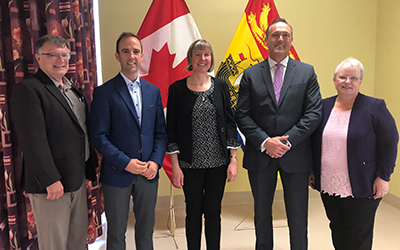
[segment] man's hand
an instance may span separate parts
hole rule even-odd
[[[133,174],[143,174],[147,169],[148,168],[148,164],[137,159],[131,159],[127,166],[126,165],[125,170]]]
[[[283,156],[289,149],[290,151],[290,147],[285,145],[280,141],[285,140],[286,140],[290,137],[287,135],[285,136],[281,136],[273,137],[267,140],[264,145],[265,151],[271,158],[279,158]]]
[[[156,175],[158,170],[158,164],[152,161],[148,161],[147,164],[148,165],[147,170],[142,173],[142,175],[148,179],[149,180],[153,179]]]
[[[46,187],[47,193],[47,197],[45,197],[49,200],[56,200],[63,196],[64,192],[64,188],[61,182],[60,181],[56,181],[56,182]]]

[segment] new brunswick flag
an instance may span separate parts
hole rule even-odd
[[[280,18],[273,0],[249,0],[249,1],[234,36],[222,62],[219,67],[216,77],[224,80],[227,84],[231,93],[231,107],[235,110],[236,108],[239,86],[242,74],[245,69],[262,61],[267,58],[269,54],[268,49],[264,43],[265,39],[265,32],[269,24],[274,20]],[[300,60],[293,46],[290,51],[290,55],[293,59]]]

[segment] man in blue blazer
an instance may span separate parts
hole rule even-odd
[[[269,50],[269,57],[264,61],[244,71],[240,86],[236,120],[241,131],[246,137],[246,143],[243,166],[247,169],[254,199],[254,204],[256,236],[256,250],[273,250],[272,206],[277,180],[277,173],[279,170],[284,191],[284,197],[290,234],[291,250],[307,250],[308,180],[308,174],[312,167],[311,145],[309,137],[318,126],[321,119],[321,97],[316,75],[312,66],[290,59],[288,55],[293,39],[292,27],[283,19],[279,18],[273,21],[267,29],[265,43]]]
[[[143,51],[140,39],[135,34],[123,32],[117,40],[115,57],[121,66],[121,71],[118,75],[101,86],[95,89],[91,110],[91,121],[94,125],[91,136],[96,149],[102,156],[102,163],[100,180],[103,188],[105,208],[108,226],[107,235],[107,250],[126,250],[125,235],[129,213],[129,204],[131,195],[133,200],[133,209],[136,221],[135,228],[135,236],[136,250],[149,250],[154,248],[152,238],[155,219],[155,209],[158,185],[158,170],[162,165],[167,143],[166,127],[160,91],[158,87],[140,78],[138,73],[143,56]]]

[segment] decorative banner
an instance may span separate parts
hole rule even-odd
[[[220,65],[216,77],[224,80],[227,84],[230,90],[231,98],[231,106],[235,111],[237,102],[239,86],[243,71],[247,68],[260,62],[267,58],[269,54],[269,51],[264,42],[266,37],[265,32],[271,22],[279,17],[276,7],[273,0],[250,0],[248,3],[234,36],[221,64]],[[296,60],[300,60],[293,46],[292,45],[289,56]]]
[[[186,58],[187,51],[191,43],[201,37],[193,18],[184,0],[153,0],[148,12],[141,26],[137,35],[142,41],[144,56],[139,73],[142,78],[156,85],[160,88],[164,108],[166,108],[168,95],[168,86],[177,80],[187,77],[191,74],[185,69],[187,65]],[[163,167],[172,184],[172,170],[169,156],[165,156]]]

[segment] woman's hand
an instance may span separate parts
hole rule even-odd
[[[173,153],[175,154],[170,154],[171,163],[172,167],[172,174],[173,184],[178,188],[182,188],[182,187],[184,183],[184,176],[182,170],[180,169],[178,157],[177,153]]]
[[[389,184],[388,182],[384,180],[379,177],[377,177],[374,182],[373,185],[374,200],[375,199],[381,198],[385,195],[386,195],[389,189]]]
[[[232,182],[236,180],[238,173],[238,159],[236,157],[232,157],[228,166],[227,171],[227,183]]]
[[[172,176],[174,184],[177,188],[182,188],[184,183],[184,176],[182,171],[179,166],[172,166]]]

